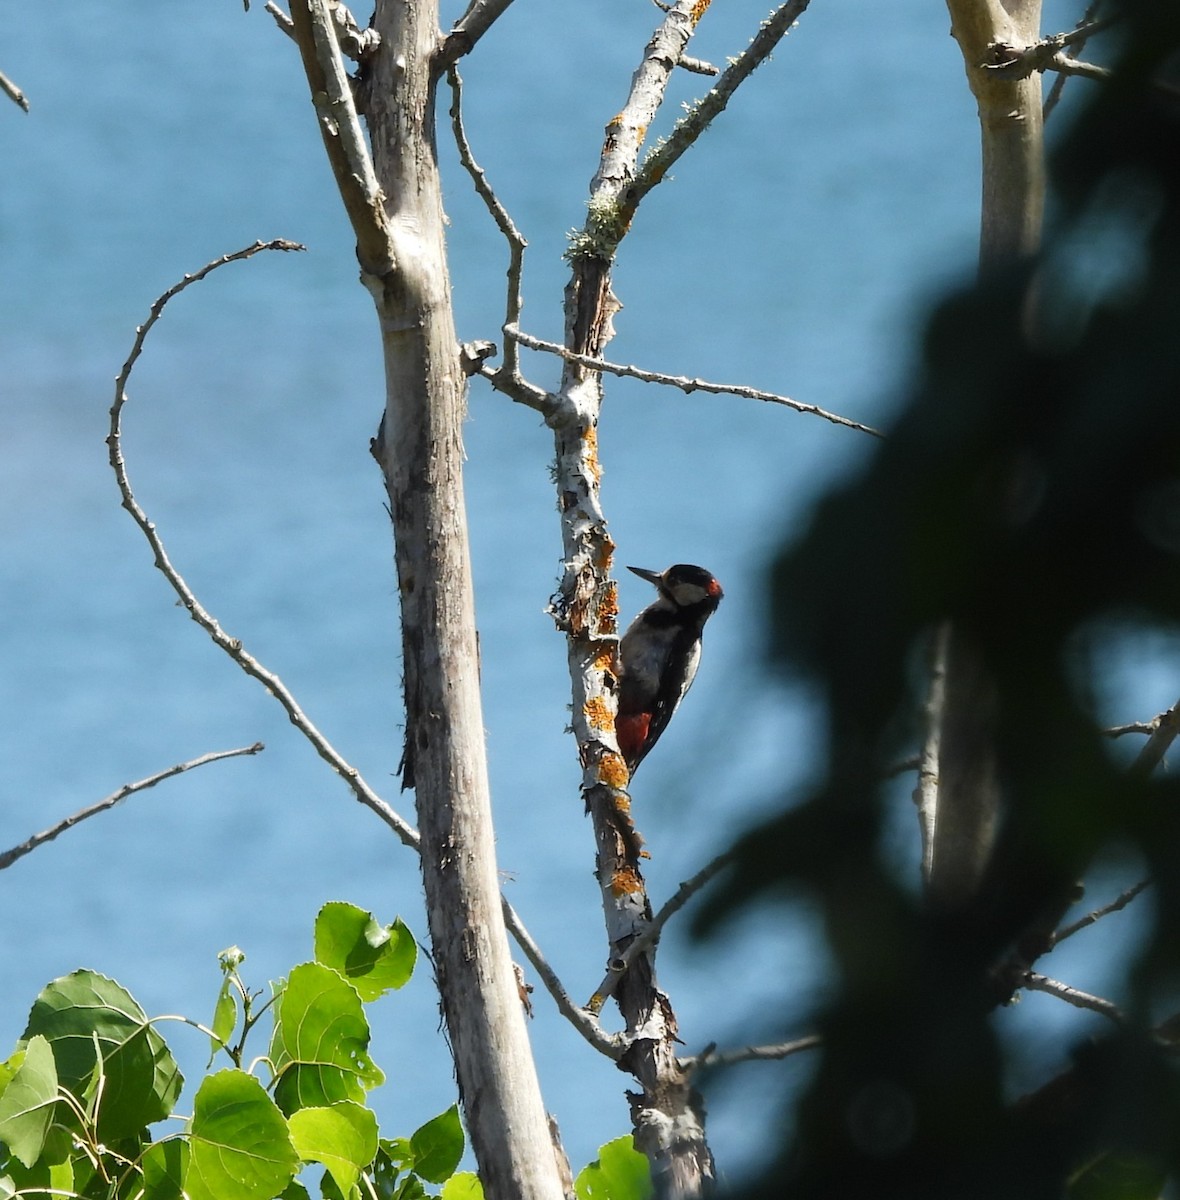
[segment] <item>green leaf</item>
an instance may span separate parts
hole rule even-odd
[[[310,1200],[310,1196],[307,1190],[297,1179],[293,1179],[279,1195],[279,1200]]]
[[[457,1172],[448,1179],[443,1185],[441,1193],[441,1200],[484,1200],[484,1193],[478,1175],[472,1172]]]
[[[57,1200],[60,1196],[73,1194],[76,1190],[74,1174],[69,1161],[50,1165],[40,1160],[30,1170],[11,1158],[5,1167],[3,1176],[0,1180],[0,1200],[6,1200],[18,1194],[22,1200]]]
[[[151,1145],[141,1158],[143,1200],[182,1200],[184,1180],[191,1154],[189,1143],[179,1138],[170,1138]]]
[[[304,1107],[326,1107],[344,1100],[363,1102],[366,1090],[382,1083],[385,1077],[367,1055],[370,1033],[358,992],[336,971],[315,962],[294,967],[275,1004],[275,1025],[269,1057],[278,1076],[274,1098],[285,1113],[290,1114]]]
[[[45,1037],[38,1035],[30,1039],[13,1076],[0,1097],[0,1139],[26,1168],[31,1168],[41,1156],[57,1102],[57,1077],[52,1049]]]
[[[413,1156],[412,1170],[419,1176],[432,1183],[442,1183],[454,1173],[462,1157],[465,1143],[457,1105],[453,1105],[448,1110],[424,1124],[412,1136],[410,1140]]]
[[[228,1069],[206,1077],[196,1095],[193,1115],[189,1123],[189,1162],[184,1174],[184,1189],[190,1200],[270,1200],[286,1187],[298,1170],[299,1162],[284,1117],[257,1080],[241,1070]]]
[[[229,1042],[237,1023],[237,994],[227,977],[222,983],[217,999],[211,1024],[211,1029],[214,1036],[210,1040],[211,1051],[208,1065],[212,1064],[217,1055]]]
[[[108,977],[82,969],[51,982],[36,999],[23,1037],[26,1042],[39,1035],[47,1040],[53,1052],[59,1082],[85,1106],[88,1090],[100,1076],[103,1082],[97,1118],[98,1138],[108,1143],[138,1134],[144,1127],[170,1115],[183,1083],[182,1074],[162,1038],[155,1032],[142,1009],[124,988]]]
[[[383,926],[369,913],[353,905],[341,902],[330,902],[320,910],[315,923],[314,950],[316,962],[335,969],[353,984],[364,1002],[375,1000],[386,992],[400,988],[410,979],[416,962],[417,946],[409,929],[399,918],[393,925]]]
[[[346,1101],[329,1107],[303,1108],[292,1114],[289,1123],[292,1141],[303,1162],[319,1162],[327,1168],[342,1194],[347,1195],[357,1183],[362,1170],[372,1162],[378,1150],[378,1132],[376,1118],[370,1110],[358,1104]]]
[[[653,1193],[649,1164],[645,1156],[634,1149],[632,1135],[625,1135],[600,1147],[598,1159],[587,1166],[579,1173],[575,1181],[575,1192],[578,1200],[649,1200]]]

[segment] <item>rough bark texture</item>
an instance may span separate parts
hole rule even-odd
[[[381,43],[368,59],[368,117],[378,193],[369,192],[362,163],[334,142],[347,139],[349,97],[333,94],[332,78],[320,79],[312,68],[325,66],[312,38],[320,0],[296,0],[291,11],[312,88],[331,162],[357,234],[362,277],[378,309],[386,371],[386,410],[374,450],[384,472],[394,529],[402,624],[407,720],[406,762],[414,780],[433,959],[466,1119],[485,1194],[493,1200],[558,1200],[564,1193],[541,1099],[507,942],[495,860],[478,677],[476,633],[461,468],[465,386],[453,324],[433,130],[434,54],[441,43],[435,0],[379,0],[373,24]],[[336,107],[325,112],[321,87]],[[383,211],[373,212],[373,197],[383,201]]]
[[[597,867],[612,961],[652,919],[639,861],[639,841],[631,823],[627,771],[614,739],[617,595],[610,577],[614,548],[601,507],[596,429],[602,400],[601,376],[569,360],[546,420],[555,433],[565,569],[555,613],[566,634],[573,693],[573,725],[583,768],[583,793],[596,831]],[[670,8],[646,48],[622,111],[607,124],[599,169],[592,183],[587,226],[574,240],[571,279],[566,291],[566,346],[577,354],[600,357],[613,335],[612,319],[619,306],[610,288],[613,256],[633,217],[635,200],[629,193],[645,132],[663,99],[666,83],[707,5],[681,0]],[[633,1075],[642,1090],[629,1094],[636,1145],[650,1160],[657,1196],[664,1200],[701,1197],[712,1190],[715,1171],[704,1133],[703,1114],[677,1058],[677,1026],[669,999],[656,985],[654,947],[635,961],[615,993],[631,1044],[618,1064]]]

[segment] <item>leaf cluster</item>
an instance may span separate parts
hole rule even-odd
[[[128,991],[107,976],[83,968],[49,983],[37,998],[16,1051],[0,1065],[0,1200],[64,1196],[114,1200],[311,1200],[303,1174],[308,1167],[323,1167],[318,1186],[322,1200],[484,1200],[478,1176],[458,1169],[466,1143],[456,1104],[404,1137],[382,1137],[367,1094],[385,1080],[369,1053],[370,1031],[365,1006],[410,981],[418,952],[412,933],[400,919],[387,926],[354,905],[334,901],[321,908],[314,927],[314,957],[271,984],[268,998],[248,988],[238,971],[246,956],[235,946],[218,955],[223,978],[208,1028],[185,1018],[149,1018]],[[577,1200],[646,1200],[652,1194],[648,1164],[627,1136],[608,1143],[574,1181]],[[185,1080],[157,1025],[168,1019],[183,1021],[208,1035],[212,1055],[181,1132],[153,1134],[150,1127],[174,1118]],[[250,1062],[244,1057],[251,1032],[269,1014],[271,1031],[266,1053]],[[223,1054],[231,1061],[227,1069],[210,1069]]]
[[[223,978],[208,1033],[214,1058],[226,1054],[232,1065],[205,1074],[181,1132],[153,1135],[150,1127],[173,1117],[185,1081],[157,1025],[123,987],[103,974],[83,969],[53,981],[38,996],[17,1049],[0,1067],[0,1196],[75,1196],[104,1200],[274,1200],[307,1200],[309,1193],[298,1177],[308,1166],[321,1165],[320,1194],[327,1200],[422,1200],[440,1194],[448,1200],[477,1200],[483,1194],[474,1175],[456,1173],[465,1146],[457,1105],[425,1123],[408,1138],[383,1139],[366,1097],[385,1077],[368,1053],[370,1034],[365,1005],[409,982],[418,952],[410,931],[400,920],[387,926],[350,904],[329,903],[315,920],[315,956],[272,985],[269,1000],[247,989],[238,971],[245,956],[234,947],[219,956]],[[266,1054],[245,1066],[244,1051],[250,1032],[269,1013],[271,1033]]]

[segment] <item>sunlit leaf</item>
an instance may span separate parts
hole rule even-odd
[[[316,919],[314,944],[316,961],[337,970],[352,983],[364,1001],[372,1001],[388,991],[400,988],[410,979],[416,962],[417,948],[412,934],[400,919],[389,926],[383,926],[369,913],[353,905],[341,902],[330,902],[321,909]]]
[[[300,1166],[284,1117],[258,1081],[243,1071],[230,1069],[206,1077],[196,1095],[193,1115],[188,1128],[190,1152],[183,1187],[191,1200],[269,1200],[283,1191]]]
[[[484,1200],[484,1194],[480,1180],[474,1172],[456,1172],[443,1185],[441,1193],[441,1200]]]
[[[356,1184],[362,1170],[372,1162],[378,1147],[378,1132],[376,1118],[370,1110],[352,1102],[342,1102],[330,1107],[303,1108],[292,1114],[289,1120],[291,1138],[299,1157],[305,1162],[319,1162],[327,1168],[342,1194],[347,1195]]]
[[[31,1168],[41,1156],[57,1102],[57,1077],[52,1050],[45,1037],[38,1035],[30,1039],[24,1051],[23,1058],[0,1098],[0,1139],[25,1167]]]
[[[627,1134],[600,1147],[598,1159],[587,1166],[579,1173],[575,1181],[575,1190],[578,1200],[648,1200],[653,1194],[649,1163],[645,1156],[634,1149],[632,1137]]]
[[[367,1090],[380,1084],[385,1077],[367,1055],[370,1033],[359,994],[337,971],[317,963],[307,963],[294,967],[275,1004],[275,1027],[269,1057],[279,1077],[275,1090],[276,1101],[287,1115],[303,1107],[324,1107],[346,1100],[363,1102]]]
[[[237,1024],[237,994],[227,977],[222,983],[215,1006],[211,1029],[215,1036],[210,1039],[210,1064],[228,1042]]]
[[[149,1023],[145,1013],[125,989],[106,976],[82,969],[48,984],[34,1004],[24,1035],[25,1041],[41,1034],[52,1047],[59,1082],[84,1104],[93,1081],[101,1075],[103,1083],[97,1119],[98,1137],[107,1143],[135,1135],[146,1126],[170,1115],[184,1080],[166,1044]]]

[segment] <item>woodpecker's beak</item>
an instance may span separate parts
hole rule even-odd
[[[657,587],[661,587],[663,583],[663,573],[633,566],[627,566],[628,570]]]

